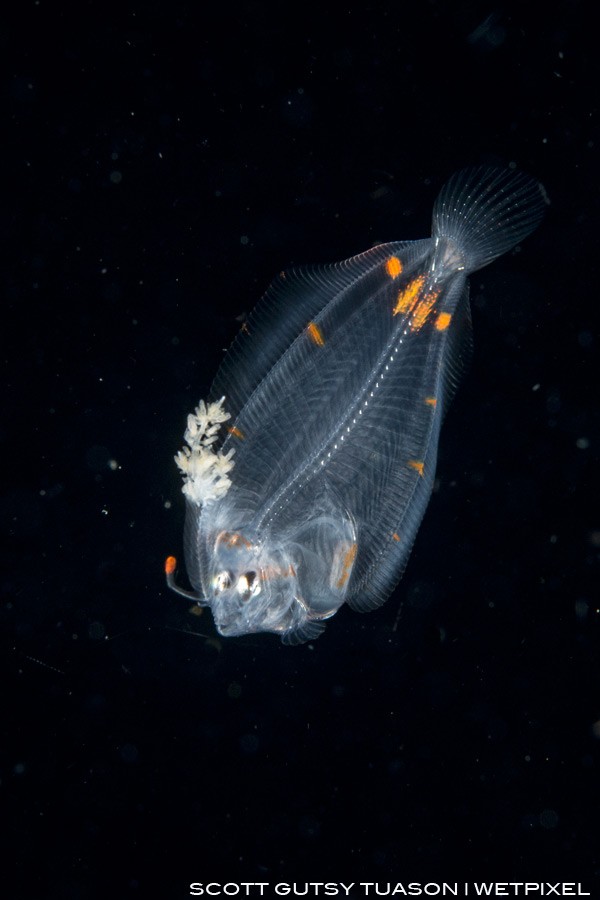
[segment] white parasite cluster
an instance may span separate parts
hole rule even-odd
[[[184,483],[182,491],[191,500],[199,505],[209,501],[218,499],[225,495],[231,484],[228,474],[234,465],[232,458],[235,452],[232,448],[226,455],[221,451],[215,452],[212,446],[217,439],[220,426],[231,417],[223,408],[224,396],[218,402],[207,404],[201,401],[193,414],[188,415],[187,427],[184,437],[187,444],[175,457],[175,461],[183,476]]]

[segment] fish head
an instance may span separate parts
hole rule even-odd
[[[290,557],[283,548],[268,540],[258,540],[240,531],[221,531],[215,539],[209,564],[209,590],[207,599],[211,608],[217,629],[222,636],[238,636],[249,633],[270,632],[282,634],[298,627],[307,615],[306,607],[299,598],[298,581],[296,569]]]

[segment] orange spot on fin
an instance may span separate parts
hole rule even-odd
[[[400,542],[401,539],[399,535],[395,532],[392,535],[393,540],[397,542]]]
[[[429,396],[425,397],[425,403],[430,406],[435,408],[437,404],[437,398],[432,396]]]
[[[352,543],[343,556],[341,573],[336,583],[336,587],[340,589],[347,583],[358,548],[357,543]]]
[[[241,440],[245,440],[245,436],[242,431],[235,426],[232,426],[227,429],[228,432],[234,436]]]
[[[424,463],[421,461],[413,460],[409,460],[408,463],[409,466],[418,472],[418,473],[422,478],[424,475]]]
[[[441,312],[438,316],[435,323],[435,328],[439,331],[443,331],[447,329],[450,323],[452,317],[450,313],[446,312]]]
[[[311,321],[307,327],[307,331],[310,337],[314,343],[318,346],[324,346],[325,342],[322,332],[320,328],[316,323]]]
[[[173,556],[168,556],[165,561],[164,568],[166,575],[171,575],[175,572],[177,565],[177,559]]]
[[[387,274],[392,278],[396,278],[402,272],[403,268],[401,261],[396,256],[392,256],[387,260],[385,265]]]

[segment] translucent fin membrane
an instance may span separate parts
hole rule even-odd
[[[511,170],[478,167],[463,170],[452,176],[443,188],[435,203],[433,213],[433,238],[446,238],[456,243],[464,259],[467,273],[481,268],[519,243],[536,228],[542,218],[547,200],[541,184],[525,174]]]

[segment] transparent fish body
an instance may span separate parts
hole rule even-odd
[[[402,575],[433,487],[441,423],[471,352],[471,325],[467,276],[515,246],[537,226],[545,209],[541,185],[526,176],[510,171],[478,168],[456,173],[443,188],[434,206],[432,237],[422,241],[385,243],[340,263],[281,272],[242,329],[220,367],[211,391],[214,424],[190,416],[186,449],[177,459],[184,476],[187,507],[185,535],[186,567],[194,592],[180,591],[211,607],[218,631],[225,636],[265,631],[279,633],[287,644],[315,638],[344,602],[358,611],[372,610],[384,603]]]

